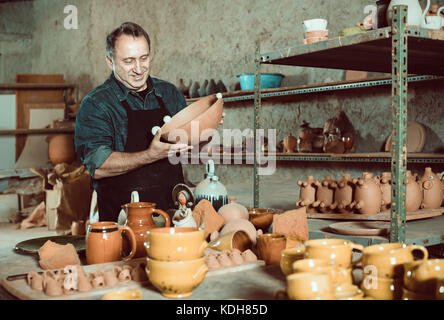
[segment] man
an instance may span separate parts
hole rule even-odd
[[[121,206],[130,201],[132,191],[138,191],[140,201],[155,202],[158,208],[166,210],[174,207],[171,194],[173,186],[184,181],[181,164],[173,165],[168,161],[168,155],[189,150],[188,144],[171,144],[160,141],[160,130],[153,136],[152,127],[161,127],[167,119],[186,107],[186,102],[182,93],[172,84],[150,76],[151,60],[150,38],[143,28],[134,23],[126,22],[109,34],[106,40],[106,62],[112,73],[108,79],[85,96],[76,117],[75,142],[76,152],[89,171],[93,179],[94,188],[97,192],[97,197],[100,221],[117,221]]]

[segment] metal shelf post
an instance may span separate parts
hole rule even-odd
[[[256,149],[261,148],[261,144],[257,142],[259,138],[257,134],[258,129],[262,126],[260,124],[261,102],[261,69],[260,71],[261,63],[260,44],[260,40],[256,40],[255,65],[255,71],[254,94],[254,133],[254,199],[253,203],[255,208],[259,208],[260,180],[258,173],[258,166],[260,165],[259,158],[260,152]]]

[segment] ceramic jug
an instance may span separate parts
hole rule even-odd
[[[220,182],[218,177],[214,175],[215,171],[214,164],[213,160],[210,159],[206,164],[206,176],[204,180],[199,183],[194,190],[194,194],[197,204],[200,200],[204,199],[209,200],[213,207],[217,212],[224,204],[225,206],[228,202],[228,194],[226,189],[224,185]]]
[[[133,202],[121,206],[125,210],[127,217],[126,226],[132,229],[135,235],[137,244],[136,247],[136,252],[134,256],[135,258],[142,257],[146,257],[146,251],[144,246],[146,231],[157,227],[153,219],[152,215],[155,213],[159,214],[165,218],[165,227],[170,227],[171,221],[169,216],[167,213],[160,209],[155,208],[156,204],[147,202]]]
[[[376,214],[380,212],[381,205],[383,204],[381,188],[380,188],[378,179],[375,179],[371,173],[364,172],[361,179],[353,179],[353,181],[356,185],[354,202],[349,207],[356,209],[357,212],[361,214]]]
[[[352,181],[350,174],[343,174],[341,181],[331,183],[331,186],[334,190],[334,202],[329,206],[330,210],[334,210],[340,213],[352,213],[352,211],[349,207],[353,200],[354,190],[355,186]]]
[[[121,210],[118,217],[118,224],[121,225],[125,225],[127,218],[127,216],[125,210],[121,209]],[[139,195],[137,191],[133,191],[131,194],[131,202],[139,202]]]
[[[331,180],[331,176],[325,176],[323,181],[316,181],[315,184],[317,187],[316,196],[316,200],[313,204],[313,207],[317,208],[318,212],[325,213],[329,211],[329,206],[333,203],[334,197],[334,190],[331,186],[331,184],[335,181]]]
[[[298,181],[298,183],[297,183],[300,187],[300,196],[299,201],[296,202],[296,206],[301,206],[306,207],[307,212],[312,213],[316,213],[316,209],[311,205],[316,201],[315,197],[316,193],[316,186],[314,177],[310,174],[307,178],[307,181]]]
[[[391,172],[383,172],[381,177],[380,180],[380,186],[382,194],[382,199],[384,202],[381,206],[380,212],[386,212],[390,211],[391,203]]]
[[[427,0],[427,4],[425,10],[423,12],[418,0],[392,0],[389,5],[386,13],[387,21],[388,25],[391,26],[392,22],[393,6],[402,5],[406,5],[408,8],[407,25],[414,25],[419,27],[423,25],[423,21],[425,20],[425,16],[429,9],[430,5],[430,0]]]
[[[407,170],[406,175],[407,184],[406,185],[406,212],[414,212],[418,211],[422,202],[422,192],[419,184],[417,183],[416,178],[417,175],[412,175],[410,170]]]
[[[424,20],[421,21],[422,23],[421,27],[424,28],[432,30],[440,30],[443,24],[443,19],[440,14],[444,7],[440,7],[438,10],[436,15],[426,15]]]
[[[436,209],[440,208],[442,202],[443,196],[443,187],[439,175],[434,173],[430,167],[426,167],[423,175],[419,181],[420,186],[422,191],[423,199],[421,205],[421,209]]]

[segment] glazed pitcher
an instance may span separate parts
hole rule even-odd
[[[392,22],[393,6],[404,5],[408,7],[407,25],[414,25],[419,27],[423,25],[425,20],[425,16],[429,9],[430,5],[430,0],[427,0],[427,4],[425,9],[423,12],[418,0],[391,0],[387,10],[386,16],[388,25],[391,26]]]
[[[165,227],[170,227],[171,220],[168,214],[164,211],[160,209],[155,208],[156,204],[148,202],[131,202],[121,206],[125,211],[127,216],[127,220],[125,224],[127,227],[131,228],[135,235],[137,244],[136,247],[136,252],[133,258],[144,257],[147,255],[144,245],[146,235],[146,231],[157,227],[152,217],[152,214],[155,213],[162,215],[165,219]]]

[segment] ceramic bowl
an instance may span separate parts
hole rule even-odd
[[[110,292],[106,294],[102,297],[102,300],[141,300],[142,296],[142,294],[141,290],[118,290],[116,291]]]
[[[173,116],[170,121],[161,127],[162,139],[171,143],[175,143],[179,142],[184,143],[188,143],[188,145],[195,145],[209,141],[219,125],[222,118],[223,102],[222,98],[217,98],[216,95],[211,95],[202,98],[191,104]]]
[[[337,300],[356,300],[361,299],[365,296],[361,289],[357,286],[350,283],[343,283],[336,286],[335,289],[334,293]]]
[[[293,273],[293,263],[298,260],[303,259],[305,250],[305,247],[295,247],[291,248],[288,248],[281,251],[281,257],[280,266],[282,271],[285,276],[289,275]]]
[[[162,295],[168,298],[183,298],[191,296],[194,289],[203,281],[208,270],[208,268],[205,262],[205,257],[193,260],[181,261],[161,261],[147,258],[146,272],[151,283],[160,291]]]
[[[329,274],[332,284],[336,286],[340,284],[352,284],[353,280],[352,273],[352,268],[345,268],[339,267],[331,262],[327,260],[315,259],[303,259],[293,263],[293,272],[297,273],[302,272],[324,272]]]
[[[183,227],[165,227],[163,228],[154,228],[146,232],[146,239],[145,246],[148,257],[158,260],[167,261],[192,260],[202,257],[205,249],[207,248],[208,244],[205,240],[205,234],[204,230],[199,230],[195,228]]]
[[[320,272],[304,272],[300,273],[297,273],[287,276],[287,291],[288,297],[292,300],[335,300],[334,292],[334,288],[331,283],[330,279],[329,274]]]
[[[271,224],[273,220],[273,216],[274,212],[268,209],[264,208],[251,208],[253,209],[248,209],[249,219],[249,221],[257,228],[255,229],[260,229],[264,232],[262,233],[267,233]]]
[[[404,285],[406,289],[420,293],[424,293],[428,294],[433,293],[436,287],[439,279],[444,279],[444,259],[431,259],[423,261],[416,261],[409,263],[404,264]]]
[[[327,24],[328,23],[327,20],[317,18],[319,19],[313,19],[305,20],[303,21],[304,31],[307,32],[315,31],[320,30],[326,30]]]

